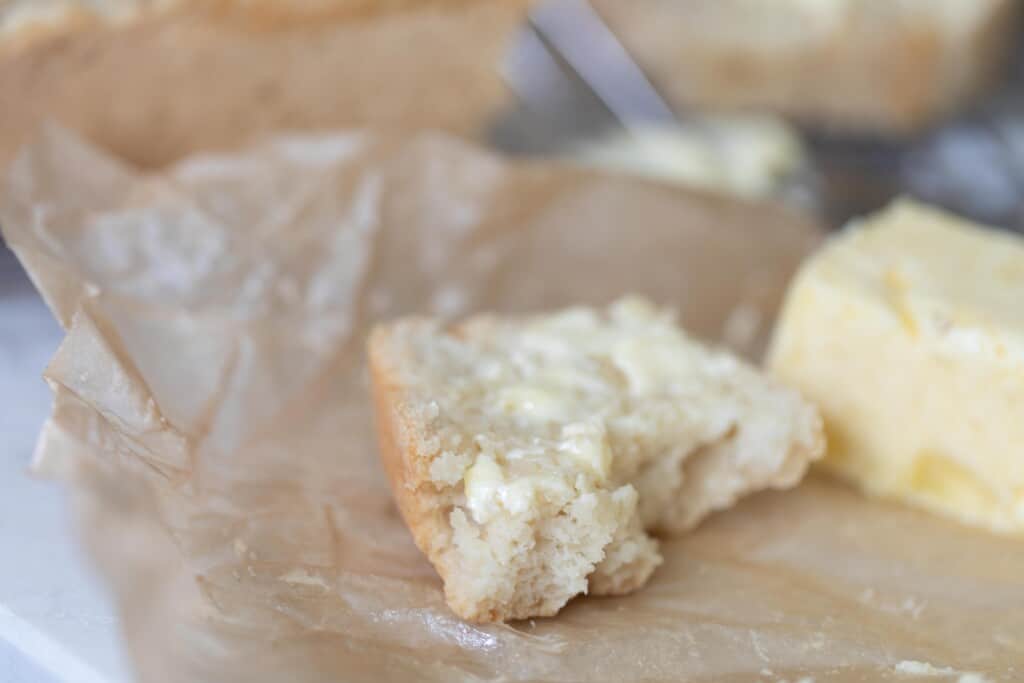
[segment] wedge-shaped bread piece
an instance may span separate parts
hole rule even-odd
[[[643,585],[660,562],[657,543],[647,532],[683,532],[711,511],[729,506],[741,495],[764,487],[792,487],[824,449],[819,413],[794,392],[777,385],[740,360],[694,342],[676,326],[672,315],[640,299],[626,298],[603,311],[577,307],[547,316],[517,318],[478,316],[448,330],[433,320],[410,318],[374,330],[369,345],[381,451],[399,507],[418,544],[443,577],[448,604],[461,617],[482,622],[552,615],[577,593],[624,594]]]

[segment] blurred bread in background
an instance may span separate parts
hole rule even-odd
[[[131,162],[148,168],[162,165],[198,150],[228,150],[277,130],[306,131],[372,124],[383,127],[429,127],[462,134],[475,133],[509,95],[497,69],[511,34],[524,18],[527,0],[482,3],[465,0],[343,0],[108,0],[96,3],[24,1],[0,4],[3,20],[0,69],[0,106],[4,124],[0,133],[0,169],[44,119],[54,119]]]
[[[649,126],[636,131],[620,130],[577,144],[570,150],[575,161],[583,165],[628,172],[644,178],[704,189],[746,199],[775,198],[805,207],[811,204],[809,190],[798,183],[805,182],[810,161],[799,133],[776,116],[742,116],[690,117],[675,126]]]
[[[358,125],[431,127],[478,137],[490,118],[514,99],[500,75],[500,64],[533,1],[447,0],[0,0],[0,104],[5,124],[0,134],[0,167],[43,117],[52,117],[135,163],[155,167],[197,150],[233,148],[275,129],[306,130]],[[669,101],[683,113],[749,110],[773,112],[844,130],[896,133],[914,130],[955,110],[992,80],[1015,30],[1016,0],[782,0],[770,3],[753,0],[639,0],[628,3],[594,0],[595,6]]]
[[[200,150],[229,151],[271,134],[369,126],[392,131],[431,128],[494,144],[495,123],[523,106],[523,99],[503,74],[534,0],[0,0],[0,170],[43,121],[55,120],[133,164],[153,169]],[[906,137],[962,109],[998,75],[1020,26],[1018,0],[639,0],[591,2],[676,111],[678,126],[640,135],[587,129],[587,108],[577,107],[567,116],[568,126],[540,154],[734,196],[778,199],[823,213],[836,223],[879,206],[902,192],[951,184],[946,173],[936,181],[899,156]],[[981,197],[974,183],[953,183],[955,191],[918,193],[930,201],[961,209],[949,196]],[[924,170],[972,168],[958,153],[951,164],[924,163]],[[792,121],[839,132],[836,136],[786,126]],[[996,218],[1009,226],[1019,223],[1004,210]],[[542,137],[540,126],[526,125],[530,137]],[[909,184],[900,174],[904,165],[912,171]],[[819,137],[852,145],[820,144]]]
[[[918,129],[957,110],[994,79],[1016,31],[1021,4],[1015,0],[691,0],[633,0],[593,0],[598,9],[669,100],[680,109],[715,110],[769,110],[792,116],[804,122],[845,130],[898,134]]]

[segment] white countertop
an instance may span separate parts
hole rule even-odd
[[[34,479],[27,472],[38,431],[50,408],[50,393],[40,374],[62,338],[61,331],[6,247],[0,243],[0,559],[0,679],[5,683],[118,683],[129,680],[121,649],[116,617],[109,599],[74,540],[72,519],[66,495],[59,483]]]

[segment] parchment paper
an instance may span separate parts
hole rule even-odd
[[[994,682],[1024,677],[1024,546],[950,525],[910,510],[862,499],[839,485],[814,478],[790,493],[758,495],[663,548],[667,560],[644,590],[625,598],[575,600],[556,618],[485,627],[463,624],[446,609],[437,578],[397,516],[375,454],[362,344],[371,322],[411,311],[454,316],[478,310],[535,310],[576,302],[601,303],[630,290],[677,307],[691,330],[756,355],[790,273],[819,236],[807,220],[770,204],[741,204],[660,186],[544,165],[513,165],[441,133],[386,137],[368,131],[275,139],[233,156],[196,156],[155,175],[141,173],[52,126],[14,164],[0,200],[4,232],[68,334],[45,373],[55,392],[54,412],[38,444],[37,469],[71,482],[85,541],[116,592],[134,665],[141,681],[783,681],[879,681],[930,671],[943,681],[974,671]]]

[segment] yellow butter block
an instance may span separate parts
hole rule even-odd
[[[978,226],[931,208],[902,200],[873,218],[849,226],[803,266],[788,295],[768,359],[772,371],[818,403],[825,419],[830,447],[822,466],[854,482],[869,493],[896,498],[992,531],[1024,535],[1024,240],[1014,235]]]

